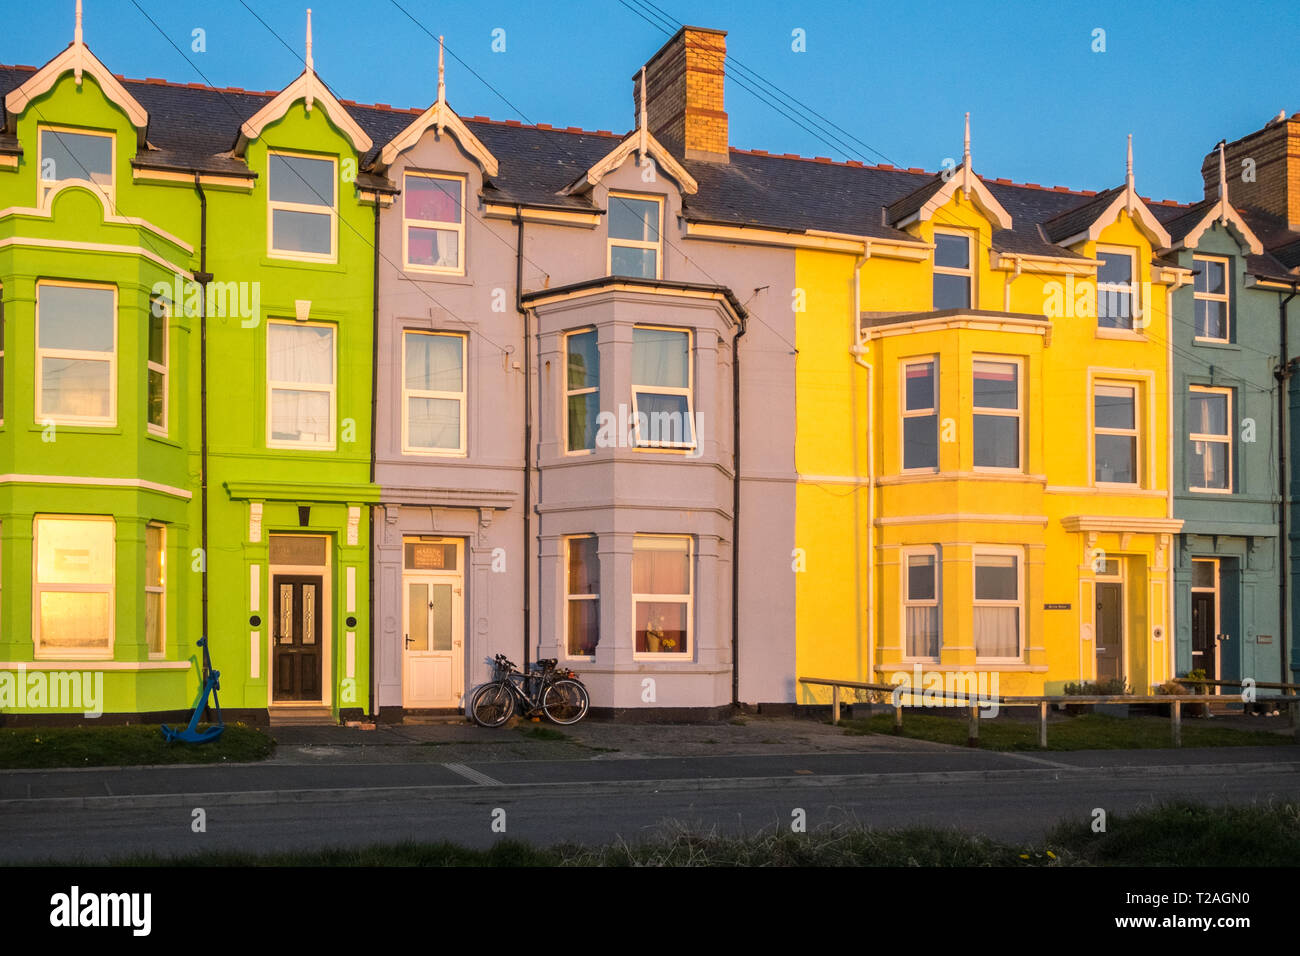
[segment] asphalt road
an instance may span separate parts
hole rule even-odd
[[[1037,756],[954,750],[935,753],[806,754],[425,764],[340,764],[6,772],[0,775],[0,862],[97,861],[145,851],[167,856],[211,849],[268,851],[443,838],[481,848],[505,836],[542,844],[564,841],[592,843],[651,835],[668,821],[731,834],[789,826],[795,808],[804,809],[809,827],[851,820],[877,828],[916,824],[950,826],[1007,841],[1033,841],[1062,819],[1090,820],[1095,807],[1121,813],[1167,799],[1188,798],[1216,804],[1300,798],[1300,752],[1287,747],[1168,751],[1054,753]],[[206,832],[195,833],[191,825],[196,807],[206,814]]]

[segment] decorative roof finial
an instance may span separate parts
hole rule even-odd
[[[312,31],[311,8],[307,8],[306,13],[305,65],[306,73],[314,74],[314,67]],[[310,114],[313,104],[313,96],[309,86],[306,97],[305,102],[306,111]]]
[[[640,72],[640,106],[638,123],[639,137],[638,149],[643,163],[646,154],[647,146],[647,134],[648,130],[646,98],[646,86],[645,69],[643,65]]]
[[[438,38],[439,44],[438,75],[438,91],[437,98],[439,103],[445,102],[445,68],[444,45],[444,38],[441,34]]]
[[[74,45],[78,47],[84,46],[83,33],[83,15],[82,0],[76,0],[75,9]],[[79,60],[74,68],[75,83],[79,87],[81,86],[83,69]]]
[[[963,174],[962,187],[965,198],[969,199],[971,170],[970,131],[970,114],[967,110],[965,117],[963,152]]]
[[[1228,209],[1228,190],[1226,170],[1225,141],[1221,140],[1218,145],[1219,149],[1219,190],[1220,224],[1226,226]]]
[[[1127,204],[1127,211],[1132,214],[1135,203],[1133,161],[1132,138],[1131,132],[1127,137],[1126,182]]]

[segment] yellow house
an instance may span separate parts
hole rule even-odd
[[[796,277],[807,311],[797,316],[796,542],[804,561],[796,585],[799,675],[892,682],[900,671],[996,673],[1001,695],[1059,693],[1066,682],[1115,677],[1141,690],[1170,676],[1172,652],[1168,642],[1170,537],[1180,524],[1170,519],[1167,388],[1169,373],[1167,289],[1187,280],[1185,272],[1153,259],[1169,238],[1128,182],[1098,195],[983,180],[972,172],[968,141],[962,165],[932,178],[864,168],[864,195],[880,196],[882,179],[897,192],[856,246],[797,251]]]

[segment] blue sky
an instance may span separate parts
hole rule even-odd
[[[462,114],[623,132],[633,124],[631,75],[668,36],[645,18],[726,29],[730,58],[848,132],[807,130],[742,87],[742,71],[726,80],[731,143],[738,147],[938,169],[945,158],[960,156],[962,113],[972,111],[974,166],[983,175],[1096,190],[1122,182],[1125,133],[1134,132],[1138,190],[1154,198],[1199,199],[1201,158],[1221,138],[1233,139],[1258,128],[1281,109],[1300,111],[1300,58],[1293,55],[1300,3],[1122,2],[1057,3],[821,2],[803,10],[785,0],[605,0],[504,3],[487,0],[397,0],[419,25],[389,0],[85,0],[85,40],[115,73],[254,89],[280,89],[300,71],[305,7],[313,5],[316,69],[343,99],[425,107],[436,92],[436,34],[447,35],[449,101]],[[73,0],[27,4],[23,30],[8,29],[0,40],[0,62],[41,65],[71,40]],[[784,108],[807,127],[822,122],[787,100]],[[206,30],[206,52],[192,52],[193,29]],[[505,30],[505,52],[492,52],[493,30]],[[793,30],[804,30],[806,52],[792,51]],[[1105,31],[1105,52],[1092,51],[1097,28]]]

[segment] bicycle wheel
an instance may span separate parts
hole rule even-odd
[[[483,727],[494,728],[505,724],[513,714],[515,705],[514,696],[509,687],[502,680],[481,686],[474,694],[470,708],[470,715],[474,722]]]
[[[589,707],[589,695],[584,685],[578,681],[566,678],[550,683],[544,693],[542,703],[544,713],[551,721],[560,724],[570,724],[575,723],[584,717]]]

